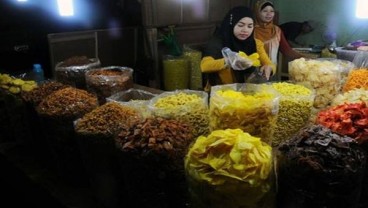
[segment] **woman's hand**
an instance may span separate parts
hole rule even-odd
[[[270,79],[272,72],[272,67],[268,65],[265,65],[260,68],[260,69],[262,73],[263,76],[268,80]]]

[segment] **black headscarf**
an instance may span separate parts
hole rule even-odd
[[[247,17],[254,19],[253,11],[249,8],[244,6],[238,6],[233,8],[227,13],[222,22],[218,29],[217,27],[214,35],[215,39],[219,39],[222,43],[213,44],[217,46],[211,47],[207,47],[203,54],[205,56],[211,56],[216,59],[222,58],[221,48],[227,47],[236,52],[242,51],[249,55],[256,52],[256,45],[254,37],[254,30],[252,33],[246,40],[241,40],[237,39],[234,35],[233,30],[235,26],[242,18]],[[254,71],[256,69],[253,67],[244,71],[239,71],[233,70],[234,77],[236,82],[241,83],[245,81],[245,77]],[[209,79],[212,86],[221,82],[217,74],[209,74]],[[214,41],[215,43],[218,41]]]
[[[233,30],[235,26],[242,18],[247,17],[248,17],[254,20],[254,16],[252,11],[250,8],[243,6],[237,6],[239,7],[235,7],[228,12],[222,22],[219,30],[219,34],[222,39],[223,43],[224,46],[228,47],[233,51],[237,52],[242,51],[249,55],[256,52],[256,45],[254,37],[254,32],[252,32],[250,36],[245,40],[240,40],[235,37],[233,33]]]

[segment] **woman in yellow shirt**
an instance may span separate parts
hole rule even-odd
[[[255,39],[253,35],[254,27],[254,20],[252,11],[248,7],[241,6],[233,8],[229,11],[223,20],[219,29],[215,31],[214,35],[203,52],[203,57],[201,63],[201,71],[207,75],[208,81],[205,89],[209,89],[212,86],[221,84],[240,83],[244,82],[249,75],[255,71],[255,66],[248,66],[249,59],[245,58],[237,52],[242,52],[249,56],[255,53],[259,54],[259,60],[254,60],[255,62],[259,61],[261,65],[260,70],[263,76],[268,80],[272,74],[275,74],[276,66],[271,61],[265,51],[262,41]],[[242,63],[233,65],[232,61],[222,55],[222,50],[225,46],[236,53],[236,61]]]

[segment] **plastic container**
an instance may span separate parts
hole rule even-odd
[[[89,70],[89,71],[85,73],[86,85],[87,90],[97,95],[100,104],[104,104],[106,102],[106,98],[118,92],[122,91],[127,90],[133,87],[134,82],[133,81],[133,74],[134,70],[130,68],[126,67],[118,66],[110,66],[106,67]]]
[[[168,91],[171,91],[179,89],[188,89],[189,85],[189,77],[190,73],[189,66],[189,62],[187,58],[183,56],[174,56],[168,55],[163,57],[163,79],[164,89]]]
[[[336,52],[337,58],[340,59],[351,61],[353,61],[355,56],[356,55],[358,51],[354,50],[348,50],[343,47],[337,47],[335,48]]]
[[[55,67],[55,76],[56,80],[64,84],[70,85],[74,87],[82,89],[86,89],[86,86],[85,73],[91,69],[98,68],[101,64],[99,59],[97,58],[90,58],[92,59],[76,57],[74,59],[70,58],[58,63]]]
[[[33,72],[34,80],[38,83],[42,83],[40,82],[44,81],[45,77],[44,79],[44,72],[41,65],[39,64],[34,64],[33,67],[32,74]]]

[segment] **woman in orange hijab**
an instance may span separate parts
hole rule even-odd
[[[260,0],[255,3],[254,13],[255,11],[256,18],[254,32],[254,37],[260,40],[264,43],[265,49],[273,63],[277,65],[277,56],[279,50],[283,55],[292,60],[303,57],[302,55],[292,49],[286,39],[282,31],[279,26],[273,24],[275,13],[274,4],[270,1]]]

